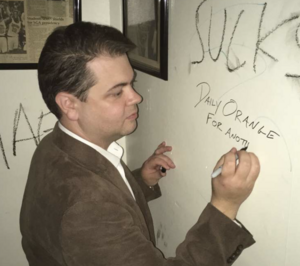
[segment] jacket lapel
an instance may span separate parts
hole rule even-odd
[[[128,181],[132,189],[136,199],[136,203],[134,200],[131,193],[128,188],[124,181],[119,172],[112,164],[112,163],[103,156],[100,153],[89,146],[79,141],[60,130],[57,124],[56,124],[53,131],[53,141],[55,145],[56,145],[67,154],[72,157],[76,160],[83,166],[92,171],[103,178],[107,180],[119,189],[123,193],[128,197],[132,199],[133,203],[138,205],[140,219],[147,237],[149,239],[154,243],[154,235],[153,224],[149,208],[142,191],[132,175],[130,171],[125,164],[121,161]]]
[[[148,204],[142,191],[131,172],[126,165],[122,162],[123,167],[128,181],[133,191],[136,198],[136,202],[138,205],[143,215],[143,217],[147,225],[148,232],[148,236],[154,245],[155,245],[155,238],[154,227],[152,218],[150,210]]]
[[[83,166],[109,181],[110,182],[128,196],[132,198],[132,195],[127,186],[123,180],[119,172],[112,164],[112,163],[99,153],[99,152],[87,145],[70,136],[61,130],[56,123],[53,132],[53,142],[62,150],[67,154],[79,162]]]

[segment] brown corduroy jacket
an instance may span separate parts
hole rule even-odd
[[[255,242],[250,233],[243,227],[238,226],[212,206],[208,204],[196,223],[190,230],[185,239],[178,247],[176,251],[176,257],[166,259],[156,246],[152,219],[147,202],[160,196],[160,190],[157,185],[153,190],[147,187],[140,177],[139,170],[132,172],[123,164],[126,176],[131,186],[136,199],[135,201],[116,168],[105,158],[95,150],[62,132],[56,125],[53,131],[42,140],[33,157],[23,200],[20,218],[23,248],[30,266],[158,266],[214,266],[231,265],[241,253],[243,249],[248,247]]]

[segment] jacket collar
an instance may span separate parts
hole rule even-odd
[[[113,165],[113,164],[97,151],[91,147],[70,136],[64,132],[58,127],[58,123],[57,122],[52,133],[53,139],[53,143],[68,156],[72,158],[85,168],[104,178],[113,184],[126,194],[133,199],[131,193],[126,185],[117,169]],[[135,189],[132,188],[135,195],[136,195]]]

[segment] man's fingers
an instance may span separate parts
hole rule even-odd
[[[159,144],[157,148],[160,148],[165,146],[166,144],[166,142],[164,141],[160,144]]]
[[[229,152],[223,155],[218,161],[214,169],[214,171],[219,168],[219,167],[224,165],[225,161],[225,157],[229,154],[236,154],[237,152],[236,148],[232,148]]]
[[[258,157],[254,154],[250,152],[251,153],[248,153],[250,157],[251,163],[251,168],[249,173],[248,178],[254,182],[255,182],[258,177],[258,176],[260,172],[260,163]]]
[[[224,161],[225,155],[224,155],[221,157],[220,158],[216,164],[216,165],[213,171],[214,171],[224,164]]]
[[[165,168],[160,167],[160,173],[159,171],[160,177],[165,177],[167,174],[167,172]],[[163,169],[164,169],[164,170],[163,171]]]
[[[160,156],[156,156],[153,160],[152,163],[157,166],[162,167],[163,167],[167,170],[172,169],[170,168],[175,168],[175,164],[173,162],[168,156],[164,155],[158,155]]]
[[[229,153],[225,154],[219,161],[217,165],[220,163],[223,164],[222,171],[220,178],[216,178],[212,180],[213,189],[212,204],[225,213],[227,212],[226,215],[232,219],[235,218],[237,212],[240,206],[248,197],[251,193],[253,189],[256,180],[260,171],[260,166],[259,161],[255,154],[248,152],[242,150],[237,152],[236,149],[232,149]],[[236,154],[239,160],[239,164],[236,166]],[[229,213],[228,210],[232,210]]]
[[[222,175],[225,176],[231,175],[235,173],[236,167],[236,153],[234,153],[231,149],[231,151],[224,155],[224,161],[222,169]]]
[[[175,168],[175,164],[174,163],[168,156],[164,155],[161,155],[157,158],[161,159],[162,166],[166,168],[167,166],[170,170],[170,168]]]
[[[168,152],[172,150],[172,147],[170,146],[161,146],[163,147],[159,147],[155,150],[154,154],[157,155],[164,154],[162,153]]]

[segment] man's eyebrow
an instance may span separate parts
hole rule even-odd
[[[134,74],[132,80],[131,79],[130,83],[124,82],[119,83],[110,88],[108,91],[115,89],[119,87],[122,87],[132,83],[135,81],[137,74],[134,70]]]

